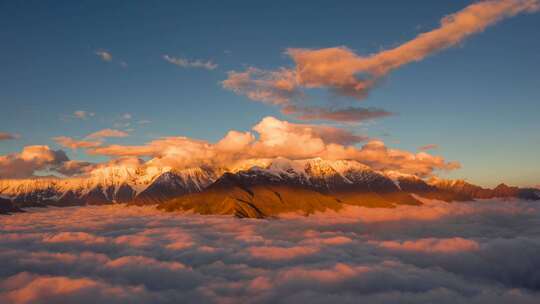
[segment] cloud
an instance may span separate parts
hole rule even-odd
[[[537,0],[488,0],[471,4],[460,11],[442,18],[439,27],[424,33],[394,48],[366,56],[359,55],[349,48],[342,46],[320,49],[310,49],[288,48],[285,53],[294,61],[294,68],[281,68],[272,72],[251,67],[242,72],[231,71],[222,83],[223,87],[253,100],[279,106],[283,108],[306,109],[306,106],[298,108],[298,103],[304,101],[304,89],[325,88],[338,95],[361,100],[366,98],[371,90],[390,72],[408,63],[420,61],[428,56],[461,43],[467,38],[483,31],[488,27],[504,19],[509,18],[521,13],[531,13],[539,10],[540,4]],[[322,115],[306,115],[300,111],[299,116],[305,119],[320,119]],[[325,119],[339,120],[344,117],[328,115]],[[352,116],[345,116],[345,121],[350,121]],[[298,112],[289,110],[289,115]],[[315,114],[320,110],[314,109]],[[361,116],[356,120],[362,120]]]
[[[119,130],[107,128],[99,131],[97,131],[86,136],[88,137],[85,138],[94,139],[99,139],[113,137],[117,137],[115,138],[122,137],[126,137],[130,135],[127,132]]]
[[[78,110],[73,113],[73,117],[83,120],[85,120],[91,117],[94,117],[95,115],[95,113],[82,110]]]
[[[194,60],[190,60],[183,58],[170,56],[168,55],[163,55],[163,59],[168,62],[177,66],[187,68],[201,68],[209,70],[213,70],[217,68],[219,66],[218,65],[208,60],[209,61],[198,60],[200,59]]]
[[[20,136],[17,134],[13,134],[5,132],[0,132],[0,141],[5,140],[11,140],[18,139]]]
[[[90,172],[98,166],[100,166],[90,162],[73,160],[69,160],[61,163],[61,165],[55,167],[54,170],[63,175],[66,176],[83,175]]]
[[[6,262],[0,270],[0,303],[177,303],[179,299],[192,303],[359,303],[537,303],[540,291],[537,270],[540,266],[538,229],[540,222],[540,207],[536,202],[487,200],[478,202],[451,203],[428,201],[423,206],[401,206],[392,209],[355,207],[337,212],[332,211],[309,216],[285,217],[269,220],[241,219],[223,216],[205,216],[162,212],[150,207],[129,207],[122,205],[91,206],[67,208],[41,208],[3,218],[0,222],[0,259]]]
[[[77,140],[71,137],[63,136],[54,137],[53,140],[57,143],[63,147],[69,148],[73,150],[82,149],[86,149],[98,147],[102,145],[102,141],[104,138],[119,137],[126,137],[130,135],[127,132],[119,130],[111,129],[102,129],[86,136],[84,140]]]
[[[425,151],[430,150],[437,149],[440,147],[436,144],[427,144],[429,145],[425,145],[418,148],[418,150]]]
[[[7,279],[5,283],[9,289],[0,295],[2,302],[17,304],[34,303],[93,303],[97,302],[118,303],[126,302],[135,303],[141,303],[141,295],[144,299],[144,289],[135,287],[126,289],[108,285],[102,282],[96,281],[89,278],[73,278],[61,276],[43,276],[35,275],[23,272]]]
[[[111,53],[105,50],[98,50],[94,52],[96,53],[95,54],[101,58],[101,60],[108,62],[111,62],[113,58]]]
[[[281,110],[285,114],[295,114],[298,119],[303,120],[320,120],[327,121],[350,122],[360,122],[389,116],[393,115],[393,113],[377,108],[370,108],[350,107],[338,109],[332,109],[320,107],[307,107],[287,106]]]
[[[5,155],[0,155],[0,178],[22,178],[32,176],[36,170],[41,170],[52,169],[60,165],[64,162],[69,160],[64,151],[60,150],[51,150],[48,146],[38,145],[31,146],[25,146],[20,153],[13,153]]]
[[[379,170],[393,170],[423,176],[429,175],[435,170],[452,170],[458,168],[460,164],[453,162],[446,162],[441,156],[433,156],[425,152],[415,153],[389,148],[381,141],[369,138],[344,129],[322,125],[298,124],[280,120],[273,117],[266,117],[252,128],[259,136],[249,132],[229,131],[222,139],[215,143],[184,137],[166,137],[154,140],[142,145],[127,146],[123,145],[112,145],[89,148],[87,152],[93,155],[102,155],[114,157],[149,157],[153,158],[147,163],[155,166],[184,167],[204,165],[227,167],[235,163],[253,159],[284,157],[292,159],[299,159],[319,157],[327,159],[353,159]],[[363,146],[357,148],[356,144],[367,141]]]
[[[248,251],[254,258],[266,260],[289,260],[297,258],[300,258],[311,255],[319,251],[314,247],[303,246],[287,247],[265,246],[259,247],[252,247],[248,248]]]
[[[260,101],[274,105],[285,106],[290,104],[291,99],[303,96],[299,90],[295,82],[295,75],[293,71],[283,68],[277,71],[266,71],[252,67],[249,67],[245,72],[238,72],[234,71],[228,72],[228,78],[222,82],[223,87],[232,91],[240,95],[244,95],[253,100]]]
[[[86,149],[87,148],[91,148],[96,147],[101,145],[101,142],[97,141],[76,140],[70,137],[62,136],[58,136],[60,137],[54,137],[53,140],[57,143],[63,147],[69,148],[73,150],[76,150],[82,148]]]
[[[399,242],[395,241],[384,241],[377,244],[384,249],[419,252],[440,253],[457,253],[467,251],[475,251],[481,249],[477,241],[460,238],[439,239],[435,238],[428,238],[424,239],[421,239],[410,241]]]

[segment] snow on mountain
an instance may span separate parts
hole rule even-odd
[[[73,178],[38,178],[18,180],[0,180],[0,198],[10,200],[18,207],[53,205],[59,206],[124,202],[140,204],[158,204],[175,197],[203,191],[215,183],[239,183],[248,185],[278,184],[287,186],[308,188],[323,193],[340,194],[339,199],[360,199],[350,197],[359,193],[374,193],[378,195],[403,192],[416,194],[449,201],[508,196],[531,198],[539,197],[537,189],[523,189],[501,185],[495,189],[485,189],[462,181],[432,180],[427,182],[417,176],[404,174],[397,172],[379,172],[357,161],[351,160],[326,160],[319,158],[296,160],[282,158],[245,160],[228,168],[211,168],[205,166],[181,169],[134,164],[126,165],[122,163],[96,168],[87,175]],[[388,200],[398,200],[400,197],[392,196]]]
[[[284,158],[277,158],[272,160],[259,160],[252,162],[256,164],[250,167],[243,164],[242,169],[235,168],[231,171],[246,179],[256,180],[257,179],[265,179],[270,182],[280,182],[288,184],[295,184],[307,186],[323,190],[334,190],[339,188],[364,186],[362,190],[368,190],[372,187],[379,189],[383,187],[394,189],[395,187],[391,181],[381,173],[372,169],[365,165],[353,160],[324,160],[320,158],[297,160],[292,160]]]

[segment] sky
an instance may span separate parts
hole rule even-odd
[[[493,186],[501,182],[522,186],[540,185],[538,154],[540,150],[540,78],[535,74],[540,66],[540,41],[537,37],[540,20],[537,0],[475,1],[340,1],[275,1],[259,2],[171,1],[149,2],[115,1],[0,1],[0,156],[0,164],[10,168],[13,158],[22,163],[28,159],[22,151],[26,146],[45,145],[55,150],[62,149],[69,159],[92,162],[107,161],[111,153],[96,153],[96,149],[104,145],[141,146],[164,137],[181,136],[218,143],[230,130],[249,131],[270,115],[281,125],[285,123],[329,126],[334,131],[342,129],[368,139],[339,141],[341,145],[358,147],[374,139],[397,151],[426,152],[445,159],[429,163],[444,178],[463,178],[484,186]],[[445,24],[452,26],[452,21],[443,17],[477,8],[482,22],[462,23],[463,27],[418,41],[420,33],[431,33]],[[71,149],[65,138],[88,141],[87,148]],[[259,126],[254,135],[269,148],[269,142]],[[427,44],[412,51],[401,47],[411,42]],[[155,153],[146,153],[143,157],[156,157]],[[392,55],[385,50],[397,50]],[[89,134],[109,129],[97,135]]]

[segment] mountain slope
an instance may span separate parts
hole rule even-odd
[[[319,158],[299,160],[277,158],[249,160],[228,169],[221,168],[197,167],[182,169],[163,168],[144,166],[111,166],[94,170],[88,176],[64,179],[58,178],[38,178],[22,180],[0,180],[0,209],[4,212],[16,212],[21,208],[53,205],[62,206],[121,203],[138,204],[159,204],[163,210],[183,210],[206,214],[232,214],[243,217],[258,217],[271,216],[285,212],[301,212],[307,214],[328,209],[338,210],[343,205],[390,208],[400,204],[417,205],[422,204],[412,194],[448,202],[500,197],[539,200],[540,194],[537,189],[517,188],[502,184],[493,189],[487,189],[466,182],[437,179],[426,181],[418,177],[394,172],[383,172],[376,171],[356,161],[344,160],[324,160]]]
[[[410,204],[417,205],[422,204],[409,194],[402,191],[387,177],[355,161],[327,161],[320,159],[314,159],[295,161],[284,159],[278,159],[261,167],[257,166],[233,173],[225,173],[214,183],[201,192],[178,197],[161,204],[159,208],[168,211],[181,210],[204,214],[231,214],[241,217],[259,217],[274,216],[281,213],[294,212],[301,212],[307,214],[328,209],[337,210],[345,204],[372,207],[393,207],[397,204]]]

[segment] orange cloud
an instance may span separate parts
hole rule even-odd
[[[260,101],[271,104],[284,106],[289,105],[292,99],[301,97],[302,95],[299,90],[296,80],[296,76],[294,71],[283,68],[277,71],[267,71],[258,69],[250,66],[246,71],[242,72],[232,71],[228,73],[228,78],[222,82],[222,86],[240,95],[244,95],[253,100]]]
[[[9,140],[18,139],[19,137],[19,135],[15,134],[13,134],[5,132],[0,132],[0,141],[5,140]]]
[[[0,178],[22,178],[32,176],[36,170],[44,170],[58,166],[64,162],[69,160],[66,154],[61,150],[52,150],[47,146],[39,145],[25,146],[20,153],[13,153],[0,156]]]
[[[436,238],[427,238],[402,242],[394,241],[385,241],[378,243],[378,246],[388,249],[394,250],[419,252],[434,253],[456,253],[470,251],[476,251],[480,249],[480,245],[475,241],[457,237],[453,238],[442,239]]]
[[[207,165],[221,167],[228,167],[237,163],[250,160],[283,157],[293,159],[301,159],[317,157],[328,159],[350,159],[359,161],[378,170],[391,170],[423,176],[429,175],[435,170],[451,170],[459,167],[459,163],[447,162],[442,157],[434,156],[424,152],[415,153],[389,148],[380,140],[371,140],[359,148],[354,145],[368,138],[343,129],[327,126],[319,126],[307,124],[297,124],[279,120],[273,117],[266,117],[253,127],[258,136],[251,132],[229,131],[223,139],[215,143],[183,137],[167,137],[155,140],[143,145],[130,146],[120,145],[113,145],[91,148],[87,150],[89,154],[116,157],[151,157],[147,165],[166,167],[182,168],[192,166]]]
[[[58,136],[60,137],[54,137],[53,140],[57,143],[63,147],[69,148],[73,150],[75,150],[81,148],[89,148],[96,147],[102,144],[100,143],[102,142],[96,141],[95,141],[76,140],[70,137],[62,136]]]
[[[418,150],[424,151],[431,150],[439,148],[440,147],[436,144],[427,144],[429,145],[425,145],[418,148]]]
[[[297,114],[304,119],[319,119],[343,121],[360,120],[367,118],[361,115],[332,115],[320,110],[310,110],[306,107],[297,107],[299,97],[303,97],[302,88],[327,88],[339,95],[352,97],[360,100],[366,98],[370,90],[388,73],[406,64],[424,59],[425,57],[456,45],[473,35],[481,32],[497,22],[524,12],[537,12],[540,8],[540,2],[536,0],[488,0],[472,4],[460,11],[442,18],[439,27],[433,30],[419,35],[413,39],[397,47],[367,56],[359,55],[349,48],[342,46],[320,49],[307,49],[289,48],[286,52],[295,63],[294,68],[282,68],[276,71],[265,71],[251,67],[243,72],[230,72],[227,79],[222,82],[223,87],[254,100],[280,106],[288,114]],[[338,112],[362,111],[348,108]]]
[[[97,139],[111,137],[126,137],[130,135],[127,132],[119,130],[107,128],[90,134],[86,137],[92,139]]]

